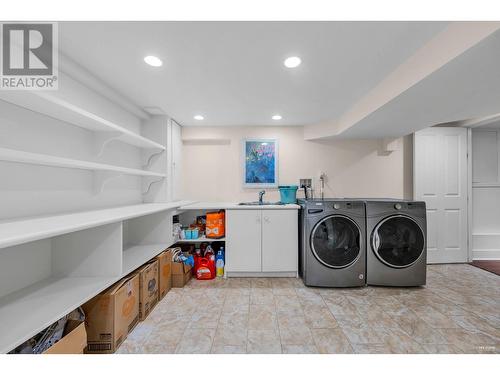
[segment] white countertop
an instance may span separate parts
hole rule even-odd
[[[179,210],[215,210],[219,209],[232,210],[253,210],[257,209],[259,210],[282,209],[280,210],[289,209],[300,209],[300,206],[296,204],[274,205],[260,205],[250,206],[240,205],[234,202],[194,202],[180,207],[179,206]]]

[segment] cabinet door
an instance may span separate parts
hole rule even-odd
[[[296,210],[263,210],[262,239],[262,272],[296,272],[298,269],[298,214]]]
[[[261,272],[261,223],[262,215],[261,210],[226,210],[226,271],[231,272]]]

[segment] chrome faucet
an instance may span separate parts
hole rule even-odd
[[[265,193],[265,190],[263,190],[259,192],[259,204],[262,205],[263,203],[263,197]]]

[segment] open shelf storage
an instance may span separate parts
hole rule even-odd
[[[137,176],[166,177],[166,174],[139,169],[128,168],[106,164],[92,162],[54,156],[44,154],[34,153],[4,148],[0,148],[0,160],[10,162],[39,165],[63,168],[80,169],[93,171],[112,172],[119,174],[123,174]]]
[[[122,274],[125,275],[143,264],[163,251],[174,243],[172,233],[172,223],[173,211],[162,212],[130,219],[123,222],[123,249]]]
[[[124,276],[133,271],[168,248],[172,244],[166,243],[161,244],[139,245],[132,245],[128,247],[123,250],[123,269],[122,273]]]
[[[76,105],[57,97],[52,93],[34,91],[30,92],[21,92],[7,91],[0,94],[0,99],[28,109],[66,122],[94,132],[107,134],[111,136],[112,140],[116,140],[141,148],[150,149],[165,150],[164,146],[92,113]]]
[[[107,277],[51,277],[22,289],[5,297],[0,300],[0,353],[6,353],[54,322],[64,316],[114,283],[118,279]]]
[[[182,243],[195,243],[208,242],[225,241],[225,237],[216,239],[212,238],[208,238],[204,236],[202,236],[196,239],[179,239],[175,242]]]
[[[63,192],[65,199],[57,200],[57,191],[47,191],[54,196],[51,207],[60,212],[66,209],[65,202],[72,197],[86,196],[80,207],[105,205],[109,202],[128,202],[133,199],[141,203],[109,208],[0,220],[0,353],[8,352],[86,302],[172,245],[172,214],[187,201],[169,202],[172,193],[166,175],[172,175],[173,152],[169,152],[173,142],[172,122],[166,117],[158,116],[144,120],[116,107],[106,108],[108,102],[88,95],[86,90],[81,97],[78,85],[68,87],[71,99],[67,101],[60,92],[0,92],[0,103],[4,101],[27,109],[35,114],[4,104],[12,122],[7,123],[7,131],[14,129],[13,124],[28,122],[32,129],[36,129],[37,113],[50,117],[40,121],[47,124],[47,129],[52,129],[50,118],[57,119],[56,128],[61,129],[61,142],[68,141],[63,150],[86,149],[85,155],[95,155],[82,160],[75,156],[60,156],[50,155],[60,140],[56,139],[47,144],[42,144],[36,153],[31,147],[37,139],[30,139],[24,144],[14,142],[0,145],[0,164],[9,173],[14,173],[18,166],[26,165],[42,166],[25,171],[35,171],[37,178],[42,178],[45,172],[51,180],[51,189],[59,183],[56,168],[89,171],[77,174],[78,191]],[[115,183],[112,188],[120,190],[112,200],[109,191],[97,198],[87,193],[88,181],[93,182],[94,193],[101,192],[108,182],[124,175],[141,177],[141,181],[134,181],[134,186]],[[140,148],[134,151],[127,147],[115,147],[106,154],[110,164],[98,160],[110,143],[117,141]],[[125,152],[130,152],[136,163],[132,168],[114,165]],[[81,142],[73,137],[83,134],[72,126],[77,126],[89,131]],[[33,190],[26,201],[28,205],[37,197],[38,190]],[[29,186],[32,180],[28,174],[18,181]],[[108,120],[112,118],[123,119],[123,126]],[[2,217],[17,214],[13,208]],[[42,212],[38,207],[24,212]],[[26,133],[20,132],[19,137],[23,137]],[[86,110],[85,105],[95,109]],[[135,127],[127,130],[128,124]]]
[[[183,202],[134,205],[93,211],[26,219],[0,223],[0,353],[6,353],[42,330],[160,253],[173,244],[172,233],[172,214]]]
[[[120,222],[106,225],[0,249],[0,352],[7,352],[31,337],[112,284],[121,276],[121,243],[122,227]]]
[[[80,230],[151,214],[162,211],[175,209],[182,205],[182,200],[177,202],[161,203],[150,203],[124,206],[98,210],[86,211],[48,216],[24,218],[17,220],[0,222],[0,248],[19,244]]]

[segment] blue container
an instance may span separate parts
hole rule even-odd
[[[286,204],[291,204],[296,203],[297,199],[296,198],[296,193],[298,189],[298,185],[291,185],[287,186],[280,186],[278,187],[280,192],[281,199],[281,203]]]

